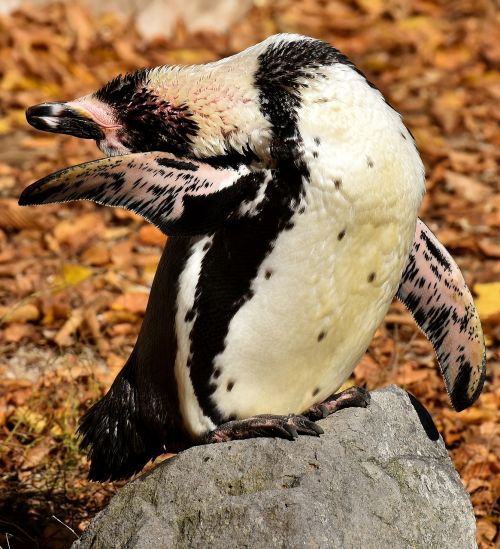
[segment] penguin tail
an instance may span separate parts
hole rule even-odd
[[[87,450],[90,461],[89,479],[100,482],[126,479],[139,472],[147,463],[166,451],[164,441],[169,440],[169,450],[172,450],[175,439],[169,431],[169,423],[165,413],[161,413],[160,406],[155,406],[154,400],[149,394],[147,403],[141,401],[142,392],[135,382],[135,358],[133,354],[123,369],[118,375],[109,391],[102,399],[95,403],[83,417],[78,430],[81,448]]]
[[[167,451],[175,452],[189,444],[189,439],[182,426],[174,370],[176,347],[174,316],[177,279],[187,256],[190,239],[170,236],[159,264],[152,286],[148,305],[137,342],[126,364],[116,378],[108,393],[85,414],[80,425],[81,447],[88,450],[90,461],[89,479],[99,481],[126,479],[140,471],[148,461]]]

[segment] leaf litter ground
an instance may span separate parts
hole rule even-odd
[[[36,132],[25,124],[24,109],[38,102],[73,98],[89,92],[120,72],[167,63],[202,63],[232,54],[276,32],[299,32],[328,40],[351,57],[402,114],[416,138],[427,168],[427,194],[420,214],[456,258],[475,294],[485,330],[488,353],[488,376],[483,394],[473,407],[459,414],[451,410],[431,347],[401,304],[394,304],[351,380],[372,389],[394,382],[415,394],[432,414],[471,497],[478,522],[478,541],[482,549],[493,547],[499,542],[500,450],[499,421],[500,379],[500,195],[498,191],[500,150],[500,28],[495,0],[334,1],[308,0],[259,1],[226,36],[205,32],[190,35],[180,23],[171,39],[144,40],[131,23],[109,15],[91,16],[76,3],[48,5],[44,10],[24,8],[0,19],[0,543],[4,547],[66,547],[121,484],[94,484],[85,480],[88,463],[78,448],[75,432],[79,418],[107,389],[134,345],[165,236],[133,214],[84,203],[19,209],[16,199],[26,185],[56,169],[100,156],[93,143]]]

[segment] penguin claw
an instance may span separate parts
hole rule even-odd
[[[283,426],[285,431],[289,434],[289,438],[292,440],[298,438],[298,431],[293,427],[286,424]]]
[[[324,418],[340,409],[348,407],[368,407],[371,398],[369,393],[366,389],[359,387],[351,387],[351,388],[331,396],[324,401],[311,407],[304,415],[309,419],[315,421]]]
[[[202,443],[216,443],[249,438],[262,437],[278,437],[292,440],[296,439],[300,435],[318,436],[323,433],[323,429],[304,416],[291,414],[287,416],[271,415],[260,415],[247,419],[231,421],[220,425],[214,430],[205,435],[202,440]]]
[[[293,426],[295,431],[302,434],[313,436],[318,436],[324,433],[323,429],[318,425],[306,417],[302,415],[291,415],[287,417],[288,421],[287,426]]]

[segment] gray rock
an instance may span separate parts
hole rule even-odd
[[[409,548],[470,549],[476,547],[474,516],[469,498],[429,415],[421,405],[401,389],[392,386],[372,393],[372,401],[368,409],[345,409],[320,422],[326,433],[319,438],[301,437],[295,441],[261,438],[192,448],[161,464],[149,473],[131,482],[113,497],[108,507],[96,516],[73,548],[130,548],[145,549],[172,548],[377,548],[388,549]]]

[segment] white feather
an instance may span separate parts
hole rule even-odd
[[[195,298],[196,285],[200,274],[201,263],[206,252],[202,249],[206,244],[211,242],[211,237],[205,236],[193,241],[191,248],[191,253],[179,278],[178,286],[177,307],[175,320],[177,341],[177,352],[175,366],[175,373],[178,389],[180,409],[185,426],[193,437],[216,428],[214,424],[208,417],[204,415],[198,403],[190,377],[189,369],[187,365],[190,354],[190,341],[189,334],[196,317],[189,322],[185,320],[187,312],[192,310]]]

